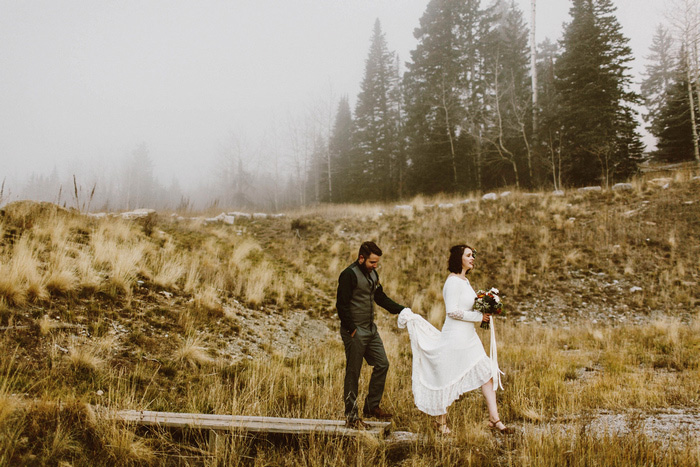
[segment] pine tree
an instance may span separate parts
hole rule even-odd
[[[674,78],[674,70],[677,66],[674,62],[672,54],[673,40],[670,33],[660,24],[656,30],[650,48],[650,55],[646,57],[650,62],[645,67],[645,77],[641,85],[641,93],[647,109],[647,113],[643,115],[644,120],[649,124],[648,128],[654,135],[661,130],[659,118],[662,109],[665,105],[665,98]]]
[[[432,0],[427,6],[414,35],[418,40],[418,45],[411,53],[411,61],[404,76],[404,85],[406,100],[406,132],[409,144],[410,176],[412,191],[422,193],[464,190],[474,181],[473,173],[474,163],[469,160],[469,151],[478,145],[477,137],[481,120],[480,113],[483,106],[483,87],[480,77],[482,70],[478,47],[482,14],[478,0]]]
[[[356,155],[353,144],[353,121],[348,99],[345,95],[339,102],[330,143],[330,148],[334,171],[332,175],[334,190],[334,202],[346,202],[359,200],[353,187],[357,187],[360,180]]]
[[[326,154],[327,156],[327,148],[326,143],[322,136],[317,134],[314,141],[310,159],[310,163],[308,175],[307,198],[313,204],[329,201],[328,196],[327,177],[325,177],[327,165]]]
[[[565,157],[570,159],[570,171],[566,175],[569,182],[580,185],[598,182],[608,185],[616,178],[626,177],[632,174],[641,158],[642,146],[640,138],[636,131],[635,113],[631,105],[639,102],[639,96],[628,89],[631,82],[628,63],[632,60],[631,50],[614,14],[615,8],[610,0],[574,0],[570,12],[573,21],[566,26],[562,44],[563,51],[557,63],[557,82],[562,101],[561,113],[559,119],[563,127],[563,149]]]
[[[355,113],[355,143],[363,180],[372,182],[361,185],[364,199],[386,200],[395,198],[398,192],[399,156],[399,120],[400,98],[397,90],[399,82],[398,70],[395,65],[395,55],[389,51],[379,20],[376,20],[365,68],[365,72],[357,102]]]
[[[690,98],[693,94],[696,85],[688,82],[687,63],[686,58],[687,54],[681,49],[680,59],[673,78],[661,100],[662,104],[658,110],[653,124],[651,128],[653,135],[658,138],[657,149],[653,154],[655,158],[669,162],[692,161],[694,157],[694,150],[692,122],[690,114]],[[693,98],[695,115],[700,115],[697,103]],[[689,94],[688,88],[692,90]]]

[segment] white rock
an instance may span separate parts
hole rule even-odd
[[[254,219],[265,219],[269,216],[265,213],[263,213],[257,212],[259,213],[254,213],[253,216]]]
[[[454,207],[454,204],[452,203],[441,203],[437,206],[441,209],[448,209]]]
[[[286,217],[286,214],[284,213],[277,213],[275,214],[271,214],[270,217],[273,218],[282,218]]]
[[[496,200],[498,197],[496,193],[488,193],[482,196],[482,200]]]
[[[507,197],[511,195],[511,192],[509,191],[505,191],[500,194],[500,197],[503,198]]]
[[[101,390],[97,390],[99,391],[96,391],[96,395],[101,396],[105,393]]]
[[[107,215],[106,213],[102,212],[98,213],[87,213],[87,216],[93,218],[101,219],[106,217]]]
[[[237,217],[240,218],[249,219],[253,216],[251,214],[242,212],[229,212],[228,215],[231,216]]]
[[[465,199],[461,201],[460,200],[459,204],[468,204],[472,202],[472,200],[470,199]]]
[[[602,187],[600,186],[589,186],[585,187],[582,187],[577,190],[580,192],[597,192],[602,191]]]
[[[632,287],[628,290],[632,293],[644,290],[640,287],[638,286],[634,286]]]
[[[629,190],[633,190],[633,185],[629,183],[617,183],[612,186],[612,190],[614,191]]]
[[[663,177],[661,178],[656,178],[648,181],[647,184],[663,188],[668,188],[672,182],[671,178]]]
[[[142,218],[147,216],[152,213],[156,213],[155,209],[140,208],[132,211],[121,213],[121,217],[125,219],[129,219]]]
[[[229,225],[233,225],[235,221],[235,217],[222,212],[223,213],[221,213],[215,217],[211,218],[207,218],[205,219],[205,223],[224,223]]]
[[[395,210],[408,211],[412,210],[413,208],[413,206],[409,205],[395,205],[394,208]]]
[[[564,196],[565,194],[566,193],[562,190],[554,190],[552,193],[552,195],[557,196]]]

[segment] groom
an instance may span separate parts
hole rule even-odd
[[[357,429],[365,429],[369,426],[359,418],[357,406],[358,384],[364,358],[373,368],[368,392],[363,409],[364,416],[387,420],[393,416],[379,407],[383,393],[389,364],[382,341],[374,321],[374,302],[395,315],[405,308],[392,300],[384,293],[376,270],[382,255],[381,249],[373,242],[364,242],[359,249],[358,259],[339,275],[336,306],[341,323],[341,335],[344,345],[346,357],[346,369],[344,383],[344,395],[346,426]]]

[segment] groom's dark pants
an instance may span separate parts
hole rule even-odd
[[[358,418],[357,400],[359,379],[364,358],[373,369],[369,384],[369,388],[363,411],[369,411],[379,406],[384,390],[389,364],[381,338],[377,330],[376,324],[372,323],[369,328],[363,327],[357,327],[356,336],[352,337],[345,331],[341,329],[341,336],[344,344],[346,357],[346,368],[344,386],[345,415],[348,420],[354,420]]]

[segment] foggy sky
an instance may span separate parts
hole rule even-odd
[[[126,1],[0,0],[0,179],[21,180],[32,174],[49,174],[55,167],[61,175],[110,173],[143,142],[147,145],[156,176],[164,185],[176,178],[185,184],[207,178],[216,170],[217,158],[232,140],[244,141],[252,152],[286,154],[285,126],[310,106],[333,102],[333,114],[340,96],[347,95],[353,108],[362,78],[374,21],[379,18],[390,50],[398,52],[403,63],[417,44],[413,34],[429,0],[334,0]],[[619,20],[634,52],[634,80],[638,83],[654,30],[662,20],[663,0],[615,0]],[[538,0],[537,42],[559,39],[571,3],[564,0]],[[516,0],[528,24],[530,19],[530,0]]]

